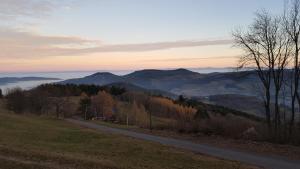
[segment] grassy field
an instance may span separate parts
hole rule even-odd
[[[242,169],[247,167],[235,162],[226,161],[182,151],[157,144],[138,140],[121,136],[96,132],[92,130],[80,128],[67,123],[63,120],[51,119],[45,117],[23,116],[0,112],[0,168],[7,169],[27,169],[68,168],[88,169],[97,168],[109,169],[128,168],[144,168],[167,169],[171,168],[194,169]]]

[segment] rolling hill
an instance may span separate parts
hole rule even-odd
[[[166,91],[172,93],[176,95],[197,96],[205,96],[223,94],[238,94],[242,93],[246,95],[254,96],[253,90],[254,86],[258,84],[259,80],[256,75],[253,71],[238,72],[222,73],[218,73],[202,74],[184,69],[166,70],[154,70],[147,70],[136,71],[127,75],[122,76],[118,76],[110,73],[98,73],[82,78],[74,79],[70,79],[59,83],[66,84],[68,83],[73,84],[87,84],[106,85],[118,82],[129,83],[133,85],[147,89],[156,90]]]
[[[146,91],[153,94],[158,94],[169,97],[175,98],[179,95],[183,95],[188,97],[201,98],[209,97],[210,99],[209,103],[212,104],[220,105],[231,108],[236,110],[245,111],[253,115],[260,117],[262,116],[263,109],[260,107],[252,105],[262,102],[259,99],[259,91],[256,90],[257,86],[260,85],[260,81],[255,71],[228,72],[216,73],[202,74],[185,69],[165,70],[159,70],[149,69],[134,72],[123,76],[119,76],[109,73],[96,73],[92,75],[81,78],[68,80],[59,82],[63,84],[88,84],[116,86],[123,87],[131,91]]]
[[[123,78],[121,77],[108,72],[100,72],[81,78],[77,78],[64,81],[63,81],[59,83],[66,84],[90,84],[101,85],[105,85],[117,82],[122,82],[123,80]]]

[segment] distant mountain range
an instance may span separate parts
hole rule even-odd
[[[108,72],[96,73],[92,75],[81,78],[65,80],[59,83],[68,84],[66,83],[75,84],[84,84],[107,85],[113,83],[125,83],[134,85],[142,88],[154,90],[159,90],[168,92],[176,95],[197,96],[206,96],[224,94],[238,94],[243,93],[243,95],[255,96],[257,94],[253,93],[254,86],[260,83],[258,78],[255,72],[251,71],[238,72],[222,73],[216,73],[202,74],[188,70],[184,69],[177,69],[175,70],[146,70],[136,71],[132,73],[122,76],[118,76]]]
[[[261,85],[261,83],[255,71],[225,72],[220,72],[204,74],[191,71],[186,69],[164,70],[159,70],[149,69],[134,72],[126,75],[120,76],[107,72],[100,72],[81,78],[71,79],[58,82],[56,83],[65,84],[93,84],[103,86],[114,86],[123,87],[130,91],[147,92],[156,95],[163,95],[174,99],[181,95],[194,98],[210,104],[220,105],[226,107],[250,113],[262,118],[264,110],[260,99],[261,95],[257,87]],[[25,81],[60,80],[56,78],[34,77],[25,77],[21,78],[11,77],[6,77],[4,78],[0,78],[0,85],[4,85],[8,83],[13,83]],[[286,98],[285,100],[288,105],[289,98]]]
[[[147,70],[136,71],[132,73],[122,76],[115,75],[107,72],[101,72],[81,78],[65,80],[59,83],[66,84],[90,84],[101,85],[120,86],[132,91],[146,91],[157,94],[160,94],[168,97],[175,98],[179,95],[196,98],[202,101],[231,108],[242,111],[245,111],[260,117],[263,116],[263,108],[261,105],[261,100],[257,98],[261,95],[257,89],[257,88],[261,83],[255,71],[227,72],[202,74],[185,69],[165,70],[156,70],[151,69]]]
[[[138,71],[125,75],[121,76],[106,72],[99,72],[82,78],[78,78],[61,81],[59,78],[35,77],[4,77],[0,78],[0,85],[6,85],[12,83],[36,81],[60,81],[54,83],[67,84],[93,84],[103,86],[116,86],[125,88],[129,91],[145,92],[155,95],[161,95],[175,99],[180,95],[196,99],[206,103],[218,105],[245,112],[260,117],[264,117],[264,110],[261,99],[261,93],[257,88],[262,84],[255,71],[216,72],[214,73],[200,73],[185,69],[163,70],[148,69]],[[286,110],[289,110],[290,97],[284,99]],[[35,84],[25,88],[30,88],[40,84]],[[286,73],[290,72],[288,69]]]

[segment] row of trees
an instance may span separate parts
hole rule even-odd
[[[265,108],[266,120],[270,133],[278,139],[290,139],[293,135],[295,128],[295,121],[296,113],[299,113],[300,100],[299,89],[300,68],[299,59],[299,54],[300,48],[299,44],[300,26],[300,0],[294,0],[292,1],[286,1],[286,7],[284,13],[279,16],[275,16],[269,13],[264,10],[257,13],[253,24],[249,26],[247,31],[237,30],[233,33],[236,45],[245,51],[245,55],[240,58],[240,67],[249,66],[249,65],[255,67],[262,84],[264,104]],[[290,104],[291,109],[289,114],[280,104],[286,104],[285,101],[289,98],[291,98]],[[274,109],[272,106],[274,102]]]
[[[105,91],[112,94],[113,95],[119,95],[125,92],[126,92],[125,88],[112,86],[112,87],[107,86],[91,85],[87,85],[83,84],[79,85],[73,84],[44,84],[35,88],[35,90],[43,91],[47,91],[50,97],[60,97],[75,96],[79,96],[83,93],[87,94],[88,96],[95,95],[100,91]]]
[[[8,89],[6,93],[5,98],[7,104],[7,108],[19,114],[28,112],[40,115],[47,114],[55,114],[56,117],[70,116],[78,113],[79,103],[78,105],[79,97],[83,92],[86,97],[93,96],[93,105],[95,105],[94,101],[98,101],[105,97],[101,95],[96,95],[101,91],[106,91],[114,95],[120,94],[126,90],[122,88],[112,87],[104,87],[93,85],[78,85],[68,84],[64,85],[60,84],[47,84],[36,87],[30,90],[23,90],[19,88]],[[93,111],[98,111],[97,109]]]
[[[98,119],[100,118],[106,120],[115,120],[121,122],[126,122],[126,124],[137,124],[143,127],[148,126],[151,130],[153,127],[153,122],[152,118],[169,119],[185,121],[193,119],[197,110],[189,106],[182,105],[174,103],[174,101],[167,98],[149,95],[145,93],[134,92],[130,92],[120,93],[117,95],[112,95],[116,92],[109,93],[106,91],[99,91],[97,95],[88,96],[84,94],[81,96],[80,107],[81,112],[85,119],[89,119],[94,118]]]
[[[16,88],[8,89],[6,93],[5,98],[7,104],[7,108],[19,114],[28,112],[40,115],[45,114],[54,113],[58,117],[63,117],[66,115],[73,115],[79,112],[78,110],[89,112],[88,116],[93,116],[97,117],[104,114],[106,118],[111,118],[112,113],[113,109],[108,109],[105,107],[113,107],[114,103],[113,96],[121,95],[123,93],[127,91],[123,88],[119,87],[114,87],[90,85],[78,85],[68,84],[64,85],[60,84],[47,84],[36,87],[30,90],[23,90],[20,88]],[[79,107],[79,102],[81,96],[82,105],[84,106]]]
[[[19,88],[14,88],[9,90],[8,90],[5,96],[7,107],[9,109],[19,114],[27,113],[31,113],[39,115],[43,115],[47,114],[54,113],[57,118],[62,117],[69,115],[69,116],[76,111],[76,108],[74,108],[72,101],[69,97],[50,97],[50,94],[46,91],[38,89],[33,89],[29,91],[25,91]]]
[[[85,86],[63,85],[57,85],[53,84],[53,86],[49,85],[35,88],[27,91],[17,88],[9,90],[5,96],[5,100],[9,109],[17,113],[31,113],[39,115],[44,115],[55,116],[58,118],[62,118],[70,116],[79,115],[86,119],[101,119],[129,125],[133,125],[153,129],[165,129],[183,132],[192,133],[216,134],[230,137],[239,138],[243,137],[243,132],[257,124],[253,122],[241,112],[236,112],[232,110],[221,107],[209,105],[190,99],[180,96],[178,100],[174,100],[159,96],[155,96],[141,92],[130,92],[118,87],[104,88],[96,87],[100,90],[95,94],[87,94],[83,92],[79,95],[78,91],[93,91],[96,86]],[[61,91],[61,93],[50,93],[54,91]],[[76,91],[73,95],[70,91]]]

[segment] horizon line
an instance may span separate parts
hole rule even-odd
[[[110,72],[127,71],[133,71],[150,70],[170,70],[185,69],[189,70],[194,69],[236,69],[239,67],[227,66],[225,67],[188,67],[179,67],[161,68],[150,68],[132,69],[101,69],[83,70],[64,70],[46,71],[0,71],[0,74],[11,73],[53,73],[74,72]],[[250,69],[254,67],[252,67],[246,67],[242,69]]]

